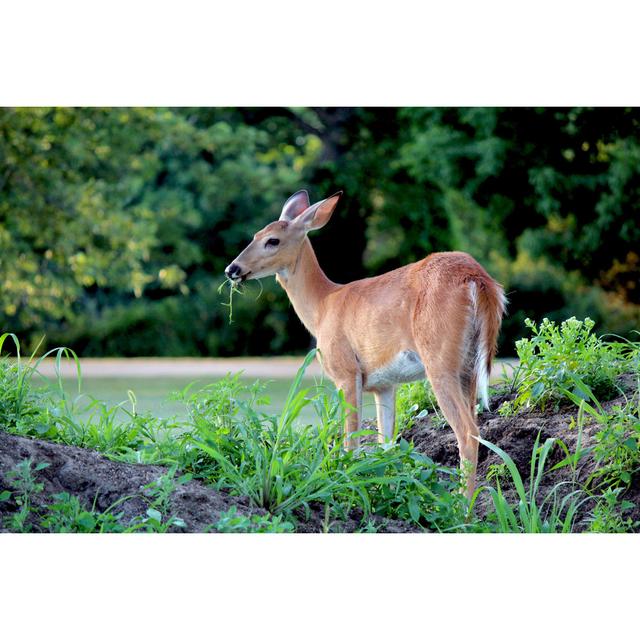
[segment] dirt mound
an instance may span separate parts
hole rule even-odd
[[[500,416],[496,411],[504,401],[513,399],[513,395],[503,394],[492,398],[491,405],[494,411],[486,411],[478,415],[478,423],[481,437],[502,449],[512,458],[527,487],[530,475],[531,455],[539,432],[541,445],[548,438],[557,438],[563,441],[571,453],[575,452],[579,431],[572,423],[577,417],[577,407],[572,404],[563,404],[556,410],[544,412],[529,412],[507,417]],[[430,417],[426,417],[404,432],[403,437],[414,443],[416,449],[440,464],[455,467],[460,463],[455,435],[449,427],[434,426]],[[558,483],[572,480],[572,471],[569,466],[543,475],[540,491],[541,499]],[[477,476],[480,485],[488,483],[484,480],[491,465],[502,463],[499,456],[481,444],[479,449],[478,472]],[[634,509],[625,513],[635,521],[640,521],[640,480],[637,475],[623,497],[635,504]],[[595,443],[594,436],[601,428],[595,421],[587,417],[582,433],[581,449],[591,448]],[[577,481],[585,481],[596,468],[596,463],[591,455],[585,455],[577,464]],[[544,469],[550,469],[567,456],[557,444],[551,451]],[[489,508],[489,495],[484,491],[475,507],[478,515],[483,516]],[[632,376],[626,376],[619,381],[624,390],[633,392],[635,380]],[[608,413],[614,405],[623,403],[625,399],[621,397],[601,404]],[[512,487],[504,493],[517,502],[516,491]],[[587,522],[578,522],[577,530],[585,529]],[[566,485],[566,492],[575,489],[575,485]]]
[[[84,508],[89,509],[95,503],[96,511],[105,511],[117,500],[126,496],[134,496],[121,504],[115,511],[124,512],[121,522],[127,526],[137,516],[144,516],[149,505],[143,496],[142,488],[167,473],[167,468],[158,466],[130,464],[112,461],[91,450],[15,436],[0,431],[0,487],[6,488],[6,474],[24,459],[32,459],[34,463],[44,462],[50,465],[37,473],[37,481],[44,484],[43,491],[34,497],[33,504],[36,509],[41,509],[52,502],[54,493],[66,492],[78,497]],[[235,505],[239,515],[267,514],[264,510],[249,506],[248,498],[231,496],[213,489],[198,481],[193,480],[177,487],[172,497],[172,515],[185,521],[186,527],[171,529],[177,531],[199,532],[218,520],[220,514]],[[9,503],[0,501],[0,531],[4,531],[1,522],[8,513]]]
[[[34,495],[33,506],[37,512],[53,502],[54,494],[65,492],[78,498],[85,509],[91,509],[95,502],[95,510],[103,512],[124,496],[132,496],[117,507],[116,512],[124,512],[120,522],[128,526],[136,517],[144,517],[150,503],[145,498],[143,488],[168,472],[166,467],[115,462],[91,450],[11,435],[0,431],[0,492],[7,487],[6,474],[24,459],[31,459],[34,464],[44,462],[50,465],[37,473],[37,481],[43,484],[43,491]],[[171,499],[171,515],[184,521],[185,527],[172,527],[171,532],[201,532],[217,521],[222,513],[235,506],[237,515],[267,515],[266,511],[251,505],[248,497],[239,497],[215,490],[199,481],[193,480],[176,486]],[[310,513],[298,512],[299,522],[297,532],[312,533],[328,530],[332,532],[354,532],[361,526],[362,514],[354,513],[345,522],[326,521],[324,511],[317,505],[311,505]],[[391,533],[418,531],[416,525],[375,517],[369,518],[379,531]],[[14,502],[0,502],[0,532],[8,530],[1,523],[16,507]]]

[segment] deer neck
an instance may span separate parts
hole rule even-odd
[[[295,263],[288,268],[284,269],[276,274],[276,280],[285,290],[298,316],[312,335],[316,336],[316,329],[324,307],[324,301],[328,294],[341,287],[328,279],[318,263],[315,253],[308,238],[305,238]]]

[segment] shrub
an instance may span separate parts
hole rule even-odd
[[[616,380],[621,373],[631,370],[632,351],[626,343],[605,342],[591,332],[595,323],[587,317],[583,322],[573,317],[558,325],[546,318],[538,325],[529,318],[525,321],[533,336],[516,341],[516,348],[520,363],[514,374],[514,384],[517,389],[517,397],[511,402],[503,403],[500,409],[501,414],[509,414],[524,408],[538,407],[544,410],[549,403],[557,405],[564,396],[565,388],[579,395],[583,393],[575,380],[582,381],[599,400],[606,400],[615,396],[618,391]]]

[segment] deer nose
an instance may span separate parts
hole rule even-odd
[[[225,274],[229,279],[234,280],[240,278],[241,268],[237,264],[231,263],[225,270]]]

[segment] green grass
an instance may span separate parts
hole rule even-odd
[[[413,426],[416,420],[422,419],[427,416],[431,416],[431,424],[435,426],[442,427],[446,426],[446,421],[439,407],[434,393],[428,380],[422,380],[416,382],[405,384],[400,386],[397,392],[396,411],[397,409],[397,427],[400,432]]]
[[[393,446],[371,445],[357,453],[342,448],[342,423],[346,407],[342,394],[322,388],[304,388],[302,374],[315,354],[311,352],[291,385],[281,413],[270,413],[264,384],[257,382],[247,387],[236,374],[198,389],[190,386],[173,396],[184,404],[187,416],[182,420],[169,420],[138,412],[134,396],[114,407],[100,401],[68,394],[60,378],[51,388],[37,388],[30,385],[38,361],[3,361],[0,370],[1,423],[8,432],[96,449],[109,457],[121,461],[164,464],[236,494],[249,496],[252,502],[295,526],[298,521],[307,519],[313,505],[320,506],[326,516],[328,530],[356,514],[368,527],[372,516],[410,520],[420,527],[442,530],[460,526],[467,509],[459,492],[458,472],[440,468],[403,440]],[[170,526],[165,519],[159,518],[156,504],[143,526],[160,531]],[[318,418],[313,423],[299,419],[303,410],[311,407]],[[75,355],[62,348],[54,352],[57,361]],[[77,369],[81,385],[81,368]]]
[[[639,343],[608,343],[591,335],[591,325],[571,319],[559,327],[546,322],[539,328],[530,323],[535,338],[521,346],[522,362],[513,383],[518,396],[506,409],[509,414],[534,406],[548,407],[563,401],[576,403],[578,438],[573,452],[559,438],[533,444],[528,479],[526,483],[508,453],[486,440],[480,441],[502,461],[492,466],[470,505],[459,491],[461,484],[459,470],[442,467],[420,453],[400,435],[389,445],[368,444],[353,452],[342,447],[342,423],[347,408],[343,396],[332,387],[310,385],[303,374],[316,353],[310,352],[278,408],[274,410],[268,385],[259,381],[250,383],[231,375],[207,384],[195,383],[171,394],[171,401],[183,407],[179,415],[161,417],[141,409],[134,393],[116,405],[87,395],[80,364],[73,352],[63,348],[48,351],[59,366],[63,357],[76,361],[79,389],[70,390],[60,375],[48,386],[39,377],[37,368],[43,357],[22,359],[17,338],[12,334],[0,335],[0,352],[7,339],[13,343],[19,358],[0,360],[0,427],[11,433],[95,449],[114,460],[165,465],[168,473],[138,494],[147,502],[146,513],[126,525],[121,522],[123,497],[103,513],[61,491],[44,511],[33,508],[33,499],[43,488],[37,477],[43,468],[39,461],[23,461],[6,478],[0,501],[13,503],[12,516],[3,524],[16,532],[33,530],[81,532],[170,531],[187,525],[171,513],[171,495],[179,484],[195,478],[236,495],[246,496],[270,515],[247,518],[231,510],[211,525],[210,530],[245,532],[292,532],[320,511],[323,531],[339,531],[355,520],[360,531],[377,531],[385,518],[409,522],[419,529],[438,531],[567,532],[587,526],[592,531],[630,531],[638,526],[626,514],[630,506],[624,495],[640,468],[640,391],[605,412],[601,401],[616,389],[618,374],[638,369]],[[406,428],[425,409],[437,422],[439,413],[432,392],[425,382],[401,387],[398,400],[399,423]],[[588,420],[599,425],[594,446],[583,447],[581,434]],[[578,480],[577,466],[587,455],[595,462],[595,471],[586,479]],[[564,469],[570,477],[542,492],[547,474]],[[481,520],[472,511],[483,491],[490,499],[490,509]],[[559,448],[565,457],[549,469],[549,455]]]
[[[150,377],[144,376],[128,377],[124,375],[120,377],[82,377],[82,393],[86,398],[87,405],[91,399],[98,399],[110,407],[120,404],[124,398],[128,398],[129,390],[133,393],[138,413],[150,413],[159,418],[169,419],[173,418],[184,419],[187,415],[187,409],[184,403],[174,397],[175,391],[183,388],[192,381],[179,376],[161,377]],[[270,401],[269,407],[272,412],[279,413],[284,406],[293,378],[264,380]],[[64,377],[62,382],[68,397],[78,396],[78,383],[76,378]],[[375,417],[375,408],[372,394],[365,394],[363,406],[363,416],[370,419]],[[223,380],[219,375],[196,380],[191,387],[194,391]],[[300,413],[300,421],[310,421],[316,417],[312,406],[306,406]],[[305,383],[310,386],[323,385],[330,392],[335,388],[328,379],[323,380],[310,380]],[[34,384],[46,387],[57,383],[56,378],[42,378],[35,376]],[[250,387],[257,379],[241,375],[240,379],[245,387]],[[118,416],[126,421],[126,414],[122,413]]]
[[[330,520],[343,520],[353,513],[411,520],[418,525],[442,530],[460,523],[465,510],[462,498],[456,491],[459,481],[456,472],[440,469],[430,460],[414,451],[412,446],[402,441],[391,447],[372,445],[358,452],[344,450],[342,444],[342,427],[346,406],[340,393],[334,391],[330,396],[323,388],[311,393],[302,386],[302,374],[316,353],[310,352],[291,387],[284,409],[278,417],[260,411],[264,389],[258,382],[253,386],[248,400],[239,400],[241,384],[236,375],[187,397],[193,430],[188,437],[191,458],[183,460],[183,464],[223,489],[250,497],[253,503],[275,514],[293,518],[307,515],[313,503],[320,504]],[[313,405],[318,417],[314,424],[294,427],[301,408]]]
[[[488,491],[492,501],[497,522],[497,531],[503,533],[569,533],[573,531],[575,520],[579,510],[590,498],[584,489],[575,482],[559,482],[544,497],[540,497],[540,487],[546,468],[546,463],[552,448],[562,442],[554,438],[549,438],[541,446],[539,433],[531,455],[528,488],[511,457],[504,450],[479,437],[479,442],[498,455],[503,462],[508,474],[495,474],[496,487],[488,486],[480,487],[476,492],[472,501],[476,500],[482,491]],[[503,490],[501,475],[509,478],[517,494],[517,501],[508,499]]]

